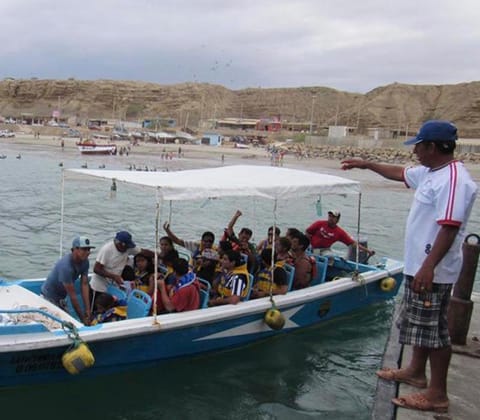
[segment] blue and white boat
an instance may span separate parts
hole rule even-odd
[[[136,299],[129,299],[129,316],[126,320],[90,326],[85,326],[73,316],[40,297],[40,288],[44,279],[0,280],[0,387],[75,379],[142,367],[176,358],[192,356],[237,347],[276,335],[292,332],[394,297],[402,281],[403,263],[386,257],[382,258],[374,265],[362,264],[335,256],[317,258],[317,275],[310,287],[273,297],[275,307],[284,315],[285,323],[281,330],[272,329],[264,320],[265,314],[273,306],[269,297],[219,307],[203,308],[188,312],[147,316],[135,310]],[[163,201],[205,199],[216,197],[259,197],[272,200],[295,200],[302,196],[317,196],[327,194],[353,194],[360,197],[360,186],[358,182],[339,177],[311,172],[274,167],[252,166],[227,167],[171,172],[151,172],[88,170],[71,170],[79,174],[146,186],[156,189],[157,208],[161,208]],[[157,240],[160,210],[157,214]]]

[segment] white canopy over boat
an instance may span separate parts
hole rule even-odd
[[[336,176],[307,171],[265,166],[236,165],[213,168],[188,170],[172,172],[156,172],[104,170],[70,169],[70,172],[135,184],[156,188],[161,199],[174,201],[179,200],[205,199],[213,197],[242,196],[262,197],[275,200],[280,199],[292,199],[297,197],[324,194],[360,194],[360,184],[356,181]]]

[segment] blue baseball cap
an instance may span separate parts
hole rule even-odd
[[[132,239],[132,235],[129,232],[125,231],[120,231],[116,233],[115,240],[125,243],[126,247],[129,248],[135,248],[136,246]]]
[[[448,121],[436,120],[431,120],[424,123],[415,137],[408,140],[404,142],[404,145],[414,145],[426,141],[437,142],[456,141],[458,138],[457,133],[457,129],[455,125]]]
[[[72,242],[72,248],[95,248],[95,246],[92,246],[91,242],[90,242],[89,238],[88,238],[84,236],[77,236]]]

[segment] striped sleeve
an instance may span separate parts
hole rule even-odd
[[[232,287],[231,292],[232,290],[232,295],[241,296],[242,292],[245,287],[245,283],[242,277],[235,275],[232,279]]]
[[[442,203],[444,204],[436,208],[440,209],[437,214],[437,223],[441,225],[460,226],[465,221],[468,205],[471,200],[471,194],[468,182],[463,182],[460,175],[461,169],[460,165],[458,161],[453,161],[448,166],[448,179],[444,179],[444,183],[441,186],[437,197],[436,198],[438,203]]]

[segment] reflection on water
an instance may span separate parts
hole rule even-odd
[[[18,418],[36,417],[54,419],[67,417],[71,420],[89,418],[122,419],[192,418],[327,419],[369,418],[376,381],[374,372],[379,366],[390,323],[391,303],[386,303],[309,330],[269,340],[238,350],[161,364],[149,369],[90,380],[39,387],[1,390],[0,405],[7,418],[14,415]],[[1,152],[13,156],[21,151],[22,160],[6,158],[0,162],[0,213],[2,217],[0,276],[11,279],[45,276],[58,258],[60,246],[61,162],[65,168],[79,168],[86,161],[74,153],[33,151],[21,146],[4,146]],[[140,246],[152,248],[154,244],[155,191],[118,183],[113,195],[110,182],[69,175],[65,183],[65,220],[62,250],[67,253],[72,238],[78,234],[88,235],[98,247],[111,238],[117,230],[129,229]],[[368,233],[369,245],[380,254],[402,259],[404,225],[411,199],[411,192],[396,184],[381,181],[373,174],[364,171],[348,172],[362,181],[362,232]],[[178,236],[188,239],[198,238],[204,230],[212,230],[219,236],[235,210],[239,207],[244,213],[237,227],[250,226],[256,233],[256,240],[262,240],[271,224],[273,203],[252,199],[217,200],[172,204],[171,223]],[[316,216],[317,196],[300,201],[279,203],[276,221],[283,231],[292,226],[304,229]],[[357,201],[351,197],[323,196],[322,201],[323,212],[334,208],[342,211],[342,226],[353,233],[357,215]],[[102,164],[111,169],[124,169],[133,164],[162,168],[162,162],[149,155],[147,162],[131,155],[127,157],[88,157],[88,167],[95,168]],[[219,164],[215,161],[189,161],[168,162],[169,170]],[[468,232],[480,232],[479,206],[475,206]],[[169,219],[169,203],[163,203],[161,220]],[[333,174],[342,176],[344,172],[328,170]]]
[[[160,364],[149,369],[68,383],[2,390],[0,401],[3,413],[9,418],[15,414],[17,418],[27,418],[34,415],[38,418],[64,419],[67,412],[70,420],[93,418],[116,419],[148,419],[175,418],[190,419],[259,418],[264,419],[319,418],[334,419],[368,419],[375,385],[374,371],[378,366],[390,321],[388,303],[358,312],[351,316],[305,331],[268,340],[237,350]]]

